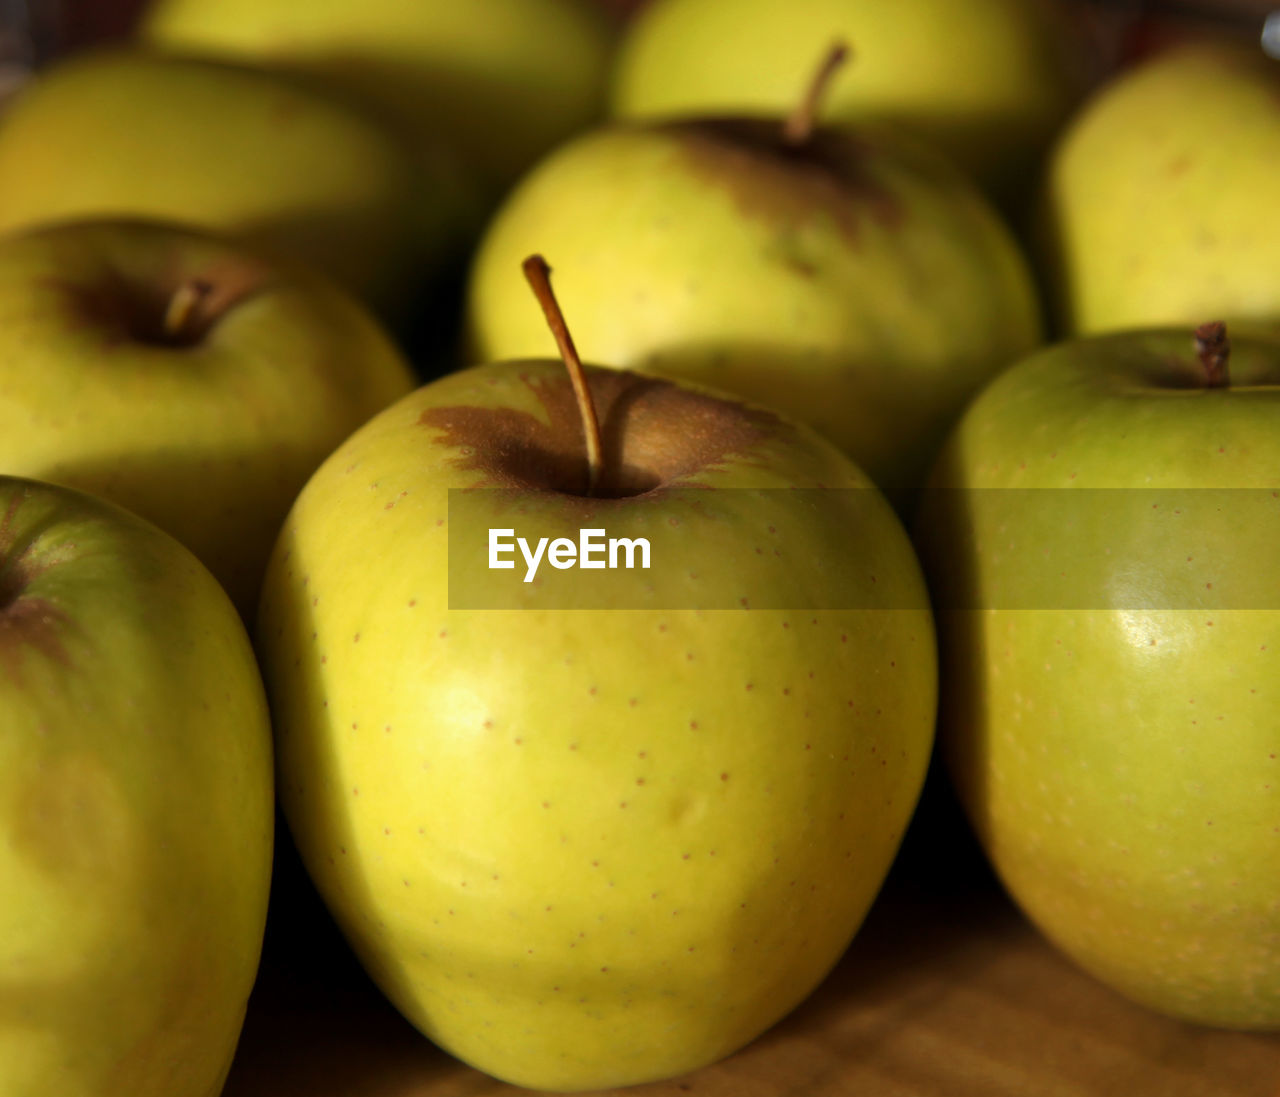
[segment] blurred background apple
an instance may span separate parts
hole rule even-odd
[[[314,265],[386,312],[402,309],[406,287],[426,274],[434,257],[450,249],[459,192],[445,160],[428,175],[425,157],[411,158],[375,118],[340,100],[273,74],[227,64],[160,56],[134,48],[116,46],[51,61],[17,92],[0,118],[0,231],[74,218],[128,216],[179,221],[237,235],[257,247]]]
[[[414,387],[410,367],[379,325],[353,297],[308,271],[281,266],[212,236],[172,226],[137,222],[75,222],[0,239],[0,472],[58,482],[108,498],[152,521],[182,541],[215,573],[244,613],[252,610],[270,546],[295,494],[329,451],[367,418]]]
[[[328,0],[306,3],[287,0],[157,0],[146,9],[139,28],[141,40],[156,49],[216,57],[309,76],[378,108],[414,146],[430,145],[442,139],[460,154],[481,192],[495,197],[542,152],[600,115],[612,45],[609,20],[591,0],[468,0],[464,3],[424,3],[419,0]]]

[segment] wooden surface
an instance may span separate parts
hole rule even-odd
[[[1002,895],[971,849],[953,837],[958,825],[946,805],[920,815],[893,876],[843,960],[807,1003],[756,1042],[719,1064],[679,1079],[616,1092],[642,1097],[691,1093],[715,1097],[1223,1097],[1280,1097],[1280,1036],[1213,1031],[1171,1021],[1125,1001],[1079,971],[1041,939]],[[363,976],[318,908],[286,848],[266,954],[239,1051],[224,1097],[512,1097],[525,1091],[496,1082],[435,1049],[392,1010]]]

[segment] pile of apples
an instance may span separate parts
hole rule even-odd
[[[842,954],[880,890],[918,801],[936,737],[974,831],[1011,896],[1053,942],[1111,987],[1168,1015],[1211,1025],[1280,1029],[1280,130],[1280,67],[1251,40],[1204,37],[1104,70],[1072,9],[1028,0],[652,0],[627,19],[575,0],[223,0],[155,0],[129,43],[62,57],[41,68],[0,113],[0,1086],[5,1097],[213,1097],[226,1081],[258,965],[267,915],[277,801],[314,884],[372,979],[426,1036],[479,1069],[523,1086],[573,1091],[668,1078],[730,1055],[804,1000]],[[574,566],[589,531],[653,544],[649,567]],[[492,530],[531,536],[509,567],[484,549]]]

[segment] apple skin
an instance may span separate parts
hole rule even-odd
[[[1067,334],[1090,334],[1136,327],[1198,324],[1206,318],[1280,326],[1280,236],[1274,220],[1275,181],[1280,174],[1280,65],[1258,50],[1219,42],[1176,45],[1123,72],[1095,95],[1061,136],[1050,158],[1036,229],[1038,257],[1051,288],[1058,327]]]
[[[969,397],[992,374],[1040,343],[1039,306],[1026,260],[1008,231],[976,189],[940,158],[883,130],[863,126],[856,135],[821,129],[802,151],[783,147],[780,121],[762,119],[603,127],[560,148],[521,181],[490,224],[473,263],[466,304],[471,358],[482,361],[547,354],[553,348],[539,309],[519,279],[520,259],[554,239],[556,289],[573,321],[575,342],[586,359],[711,385],[809,423],[852,457],[897,502],[917,488],[941,439]]]
[[[879,889],[917,799],[931,747],[936,683],[932,622],[916,560],[893,512],[855,467],[811,432],[736,403],[616,370],[591,369],[590,384],[618,467],[659,470],[661,485],[635,498],[591,500],[526,479],[529,467],[580,466],[581,435],[575,419],[555,443],[546,427],[571,401],[563,365],[537,360],[475,367],[431,383],[374,418],[333,454],[305,488],[283,530],[265,584],[257,638],[276,720],[281,801],[306,866],[366,968],[397,1007],[433,1041],[478,1068],[515,1084],[561,1090],[595,1089],[672,1076],[729,1055],[795,1006],[836,962]],[[869,579],[899,610],[500,609],[449,609],[450,490],[492,483],[520,490],[529,513],[558,514],[573,525],[648,513],[656,525],[688,532],[670,578],[689,581],[686,600],[767,596],[780,575],[762,515],[742,488],[843,487],[867,502],[860,524],[838,523],[829,543],[798,536],[793,576],[819,593],[845,580],[865,596]],[[684,484],[723,509],[722,521],[701,521],[666,490]],[[613,595],[643,599],[647,580],[613,572]],[[803,506],[784,504],[776,521],[802,525]],[[709,437],[714,458],[680,462]]]
[[[192,555],[169,536],[115,506],[71,490],[0,476],[0,756],[0,1081],[5,1097],[210,1097],[221,1090],[238,1039],[262,944],[271,871],[274,815],[271,741],[265,694],[245,629],[220,587]]]
[[[149,8],[139,29],[142,40],[159,49],[221,57],[310,76],[378,107],[416,146],[444,139],[459,152],[485,194],[496,198],[536,157],[602,115],[613,37],[607,16],[581,0],[470,0],[465,4],[422,3],[417,0],[329,0],[301,5],[289,0],[222,0],[214,6],[200,0],[160,0]]]
[[[1037,0],[893,0],[797,0],[783,5],[771,0],[654,0],[637,14],[619,49],[611,91],[612,111],[616,117],[644,119],[730,113],[786,113],[793,107],[816,61],[838,38],[848,42],[854,55],[847,74],[831,88],[824,115],[832,124],[886,123],[903,128],[952,157],[1001,201],[1015,201],[1037,169],[1041,154],[1086,89],[1092,63],[1064,14]]]
[[[431,273],[455,251],[461,193],[455,167],[442,157],[410,156],[393,133],[350,103],[274,74],[239,66],[115,47],[74,55],[46,67],[15,96],[0,119],[0,232],[70,219],[131,217],[174,221],[240,237],[253,247],[317,267],[391,317],[406,309],[406,283]]]
[[[1253,505],[1280,487],[1280,342],[1233,338],[1230,388],[1204,389],[1188,331],[1160,330],[1099,336],[1054,346],[1011,368],[974,402],[943,451],[921,508],[917,539],[937,608],[942,664],[939,745],[977,834],[1005,885],[1034,923],[1079,964],[1122,993],[1163,1013],[1212,1026],[1280,1029],[1280,611],[1276,602],[1275,529],[1255,519],[1223,521],[1221,490],[1192,495],[1190,489],[1256,489],[1234,497]],[[1005,504],[994,489],[1038,489],[1052,507]],[[1059,570],[1088,577],[1081,587],[1058,588]],[[1089,489],[1120,489],[1072,506]]]
[[[174,226],[136,222],[79,222],[9,236],[0,247],[0,472],[63,483],[109,498],[161,526],[191,548],[224,584],[242,610],[251,614],[267,557],[293,497],[329,452],[363,421],[415,387],[408,364],[371,314],[352,297],[306,271],[264,260],[236,245]],[[200,279],[212,285],[208,304],[222,314],[190,345],[168,343],[156,335],[167,302],[179,284]]]

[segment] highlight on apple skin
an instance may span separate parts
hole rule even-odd
[[[839,958],[879,890],[915,805],[931,750],[936,682],[932,621],[917,561],[893,510],[862,472],[815,432],[709,390],[619,370],[589,368],[582,374],[600,425],[602,469],[591,492],[580,400],[562,363],[527,359],[474,367],[430,383],[369,420],[316,471],[287,519],[265,580],[257,637],[276,722],[282,806],[311,876],[372,978],[421,1032],[468,1063],[513,1084],[560,1090],[594,1089],[670,1077],[721,1059],[752,1039],[803,1000]],[[486,569],[484,537],[459,561],[468,533],[511,524],[574,531],[599,525],[656,540],[651,570],[575,573],[567,585]],[[466,592],[489,588],[508,575],[508,600],[496,608],[462,609]]]
[[[1081,338],[1040,351],[1007,371],[971,405],[942,452],[922,505],[916,535],[938,612],[941,655],[940,746],[976,833],[1009,892],[1051,941],[1103,982],[1154,1010],[1201,1025],[1280,1030],[1280,701],[1280,578],[1274,548],[1280,529],[1280,339],[1226,332],[1215,322],[1196,329],[1148,329]]]

